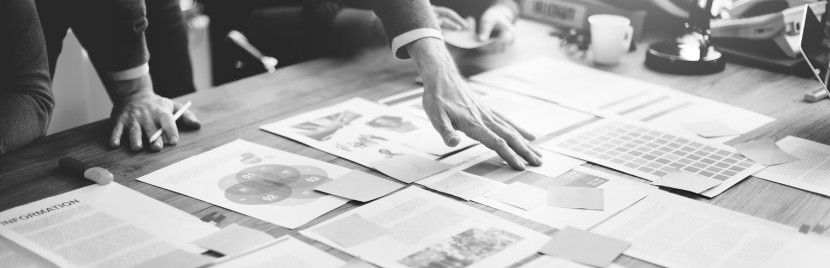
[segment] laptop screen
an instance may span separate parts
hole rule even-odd
[[[830,62],[828,58],[830,55],[830,49],[826,43],[826,36],[824,31],[824,27],[812,11],[807,7],[806,15],[804,19],[801,44],[801,51],[802,55],[807,61],[809,67],[814,71],[815,77],[826,91],[830,92],[827,88],[828,80],[828,69]]]

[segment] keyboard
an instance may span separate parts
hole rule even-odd
[[[678,170],[721,181],[721,184],[702,193],[706,197],[714,197],[745,178],[765,167],[737,153],[734,148],[709,142],[699,138],[680,136],[655,129],[644,124],[613,119],[602,119],[598,121],[564,134],[544,144],[544,148],[601,165],[651,181],[657,180],[667,174]]]

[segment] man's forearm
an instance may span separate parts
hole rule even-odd
[[[455,78],[459,76],[455,63],[442,40],[431,38],[423,38],[413,42],[408,45],[407,50],[409,54],[416,63],[420,73],[426,83],[432,82],[430,80],[442,77],[449,78]],[[432,87],[425,87],[428,89]]]

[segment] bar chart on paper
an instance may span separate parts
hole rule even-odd
[[[721,181],[721,184],[702,193],[706,197],[714,197],[764,167],[736,153],[731,147],[708,143],[663,132],[641,124],[608,119],[604,119],[563,135],[545,144],[546,148],[551,150],[605,166],[651,181],[656,180],[672,172],[682,171]]]

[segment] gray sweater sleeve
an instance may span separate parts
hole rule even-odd
[[[44,38],[33,0],[2,0],[0,4],[0,37],[0,155],[4,154],[28,143],[44,135],[48,126],[54,103],[50,87],[50,79],[47,55]]]

